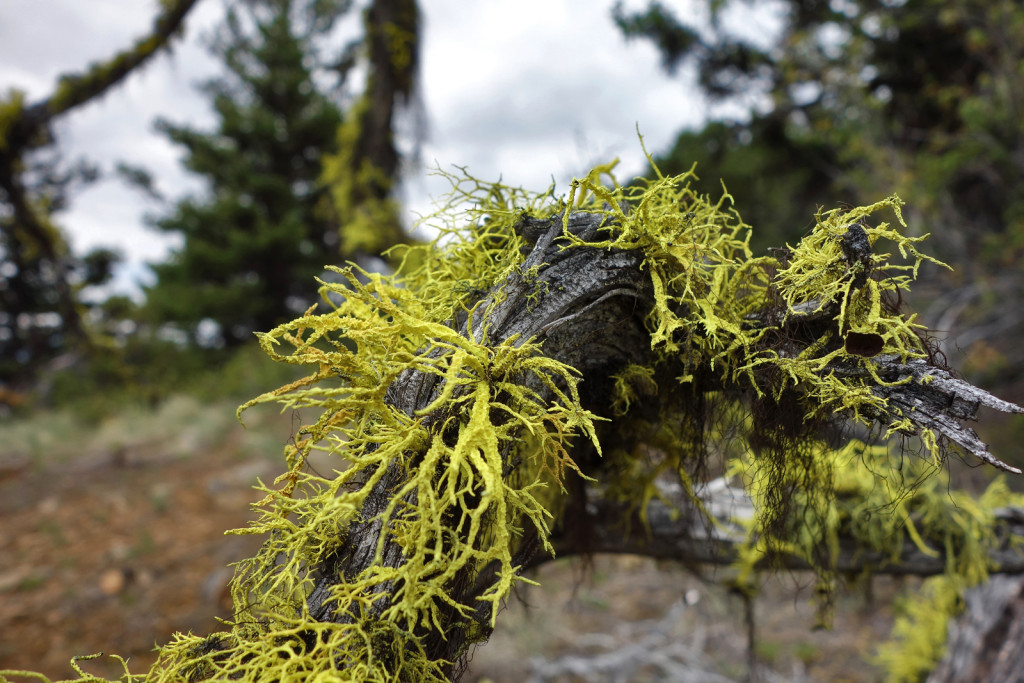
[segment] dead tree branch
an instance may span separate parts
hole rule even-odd
[[[8,120],[0,121],[0,202],[8,205],[8,220],[0,220],[0,229],[8,234],[8,256],[21,270],[25,270],[24,254],[33,254],[35,259],[42,258],[56,273],[54,280],[56,305],[68,335],[80,339],[84,334],[81,316],[69,278],[70,261],[66,244],[59,230],[51,223],[46,205],[53,200],[39,197],[43,192],[36,191],[26,183],[26,158],[30,153],[53,143],[51,124],[58,117],[104,94],[145,63],[171,40],[181,29],[186,16],[199,0],[170,0],[162,3],[163,10],[156,19],[151,33],[137,40],[132,47],[117,54],[107,61],[91,65],[81,73],[62,76],[51,96],[31,105],[7,111]],[[21,96],[13,92],[14,104]]]
[[[752,518],[754,509],[745,491],[723,479],[717,479],[698,489],[697,494],[710,517],[700,512],[681,485],[670,480],[658,480],[660,499],[654,498],[646,507],[646,525],[639,507],[624,502],[608,500],[599,488],[588,488],[583,514],[573,519],[572,533],[560,533],[553,539],[557,556],[598,553],[631,554],[691,564],[730,565],[737,561],[739,548],[747,541],[746,531],[736,521]],[[931,576],[945,573],[948,563],[942,548],[930,548],[927,554],[908,538],[897,557],[887,556],[846,536],[841,539],[834,569],[841,574],[858,574],[868,569],[877,574]],[[1003,508],[996,514],[996,535],[1001,541],[989,554],[989,563],[994,573],[1024,574],[1024,508]],[[810,569],[804,558],[782,553],[762,562],[761,568]],[[554,558],[538,555],[533,564],[540,564]]]
[[[642,272],[642,250],[622,250],[575,245],[567,249],[561,219],[539,220],[526,218],[517,229],[532,246],[524,264],[484,297],[480,311],[493,304],[489,318],[456,318],[451,325],[465,335],[481,340],[486,326],[488,340],[499,342],[514,336],[543,339],[545,354],[578,368],[584,377],[585,399],[595,406],[607,405],[610,377],[627,363],[644,363],[650,356],[650,335],[644,323],[653,301],[650,279]],[[721,511],[721,525],[708,525],[708,519],[677,517],[678,509],[686,509],[682,488],[665,489],[667,503],[654,501],[648,506],[649,534],[645,533],[636,511],[593,494],[576,492],[574,529],[554,539],[558,553],[627,552],[693,563],[729,563],[735,556],[739,532],[727,532],[730,507],[749,505],[729,487],[717,483],[706,488],[708,507]],[[1022,412],[1019,407],[1001,401],[923,361],[900,362],[898,358],[873,358],[883,382],[872,389],[903,413],[876,416],[886,427],[897,417],[908,417],[916,428],[931,428],[986,462],[1011,471],[1017,471],[995,459],[962,420],[973,419],[981,404],[1008,412]],[[407,475],[394,466],[379,479],[356,522],[349,527],[343,548],[316,570],[316,585],[308,600],[309,613],[317,620],[344,622],[354,617],[335,609],[330,600],[332,586],[352,579],[377,562],[396,569],[403,561],[401,550],[391,539],[381,515]],[[891,573],[930,574],[943,571],[944,563],[908,547],[895,563],[853,546],[844,547],[837,570],[854,571],[869,566]],[[432,659],[453,662],[449,674],[458,677],[460,660],[466,650],[469,630],[453,606],[444,630],[424,627],[419,639]],[[388,402],[410,416],[432,403],[443,389],[440,376],[409,369],[388,390]],[[451,585],[452,604],[481,604],[473,618],[478,633],[491,619],[490,603],[475,601],[494,574],[484,570],[472,580],[465,576]],[[587,241],[598,239],[605,216],[578,212],[568,219],[567,230]],[[518,547],[516,561],[522,566],[538,563],[536,539],[526,538]],[[861,364],[837,364],[826,370],[874,381]],[[995,558],[1005,571],[1024,571],[1024,558],[1009,552]],[[372,610],[379,615],[392,603],[385,585],[373,602]],[[580,450],[577,461],[583,468],[593,464],[593,454]],[[625,534],[621,522],[632,519],[633,534]],[[805,324],[824,325],[830,321],[817,319]],[[515,463],[507,462],[507,472],[513,472]],[[755,315],[750,324],[764,324]],[[1007,527],[1015,537],[1021,530]],[[530,296],[543,289],[543,297]]]
[[[985,584],[966,591],[964,614],[950,625],[947,653],[929,677],[927,683],[955,683],[963,681],[985,681],[989,683],[1014,683],[1019,681],[1024,667],[1024,650],[1019,646],[1024,638],[1024,581],[1018,576],[996,576]]]
[[[82,73],[62,75],[55,92],[45,99],[23,109],[20,115],[8,131],[8,147],[6,152],[16,157],[43,133],[53,119],[102,95],[148,61],[155,54],[182,28],[185,17],[199,0],[173,0],[161,3],[164,9],[156,18],[151,32],[138,40],[129,48],[120,52],[107,61],[92,65]]]

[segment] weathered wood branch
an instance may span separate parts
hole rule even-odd
[[[55,284],[57,307],[68,335],[75,338],[84,337],[82,318],[68,277],[70,261],[62,235],[52,224],[39,199],[25,181],[25,158],[30,152],[53,142],[50,128],[54,119],[102,95],[144,64],[179,32],[186,16],[198,0],[168,0],[161,3],[163,9],[156,19],[151,34],[137,40],[132,47],[117,54],[107,61],[92,65],[81,73],[62,76],[54,92],[47,98],[19,110],[0,126],[0,201],[10,207],[10,220],[0,221],[0,230],[9,233],[8,257],[24,271],[24,254],[40,254],[56,272]]]
[[[630,503],[606,499],[600,488],[589,487],[585,504],[572,519],[571,529],[558,530],[552,540],[558,556],[599,553],[632,554],[692,564],[729,565],[736,561],[739,547],[746,541],[746,532],[736,521],[753,518],[754,508],[746,492],[723,479],[716,479],[696,491],[710,517],[700,512],[681,485],[668,479],[656,482],[660,497],[650,501],[646,508],[646,525],[640,508]],[[930,548],[927,554],[907,538],[896,558],[865,546],[851,537],[840,538],[839,552],[834,568],[838,573],[857,574],[867,570],[879,574],[931,576],[947,571],[948,561],[942,548]],[[1024,508],[1005,508],[997,511],[995,532],[1000,541],[988,557],[993,573],[1024,574]],[[779,552],[763,562],[762,568],[811,569],[804,558]],[[540,564],[554,558],[538,554],[533,564]]]
[[[926,681],[930,683],[960,683],[966,681],[975,681],[989,683],[1018,683],[1024,671],[1024,648],[1020,647],[1024,639],[1024,579],[1018,576],[996,576],[986,583],[967,591],[965,598],[965,610],[961,617],[950,624],[947,653]]]
[[[1004,471],[1020,474],[1021,470],[995,458],[973,430],[960,421],[975,420],[980,407],[987,407],[1004,413],[1017,414],[1024,412],[1021,407],[995,397],[983,390],[953,376],[948,371],[933,366],[920,358],[902,363],[897,356],[880,356],[873,359],[878,376],[890,384],[877,384],[871,388],[874,394],[885,399],[891,408],[889,412],[876,418],[882,424],[905,417],[910,419],[917,429],[925,428],[933,430],[981,460]],[[861,368],[839,368],[834,369],[840,375],[867,377],[869,372]],[[908,430],[912,436],[916,431]]]
[[[504,292],[491,292],[483,304],[495,303],[489,318],[453,320],[462,333],[480,340],[484,336],[496,343],[517,335],[521,341],[540,337],[555,356],[581,370],[588,377],[649,353],[649,344],[642,319],[648,308],[649,286],[638,274],[642,256],[639,252],[585,248],[560,250],[556,239],[561,233],[561,223],[550,222],[521,268],[504,283]],[[374,558],[382,532],[386,533],[381,515],[404,480],[404,471],[392,466],[375,486],[359,519],[349,530],[345,549],[319,569],[319,578],[308,602],[310,613],[315,619],[344,621],[352,617],[338,613],[328,601],[333,584],[352,579],[378,561],[392,567],[400,566],[403,557],[397,544],[386,539],[380,560]],[[410,416],[432,403],[442,389],[440,377],[413,370],[405,372],[388,390],[388,401]],[[423,634],[432,658],[456,661],[465,652],[467,630],[454,628],[444,633]],[[602,217],[593,214],[572,215],[568,230],[585,239],[595,239]],[[479,580],[453,587],[453,601],[470,605],[485,588]],[[526,564],[537,550],[536,544],[526,541],[519,550],[518,564]],[[391,605],[386,584],[372,608],[378,615]],[[476,619],[484,624],[490,621],[489,603],[483,603]],[[542,288],[546,294],[535,303],[528,297]],[[537,266],[537,277],[525,274]],[[460,621],[452,609],[452,623]]]

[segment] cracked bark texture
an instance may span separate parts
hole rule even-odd
[[[480,312],[492,305],[488,317],[456,317],[450,325],[465,335],[481,340],[486,324],[488,340],[497,343],[518,334],[521,342],[533,338],[543,341],[543,353],[577,368],[582,373],[581,396],[586,407],[606,415],[612,376],[628,362],[651,365],[650,336],[643,323],[653,303],[650,279],[642,268],[644,252],[572,245],[564,237],[561,217],[548,220],[524,218],[516,229],[530,245],[525,264],[482,298]],[[706,519],[674,513],[690,508],[681,489],[666,490],[666,501],[653,501],[648,510],[653,535],[627,535],[621,522],[630,516],[624,505],[603,499],[600,489],[570,482],[565,527],[552,539],[558,553],[627,552],[692,563],[729,563],[734,559],[737,538],[711,529]],[[906,379],[904,384],[877,386],[872,390],[888,400],[894,411],[875,416],[883,426],[905,413],[917,428],[931,428],[988,463],[1013,471],[995,458],[962,421],[973,419],[982,404],[1008,412],[1023,412],[923,361],[901,362],[899,358],[880,356],[873,359],[883,380]],[[405,478],[402,469],[393,465],[373,488],[357,521],[349,526],[342,549],[314,570],[315,586],[306,603],[314,619],[342,623],[356,617],[336,610],[329,600],[332,586],[351,580],[374,564],[377,544],[384,535],[382,562],[395,568],[404,560],[380,516]],[[451,607],[442,630],[416,625],[414,632],[432,659],[452,662],[446,673],[457,680],[470,644],[490,632],[491,604],[475,600],[495,578],[487,567],[472,580],[466,575],[453,582],[449,595],[458,603],[478,606],[471,625]],[[443,388],[439,376],[409,369],[387,389],[387,401],[410,416],[433,401]],[[899,563],[887,563],[882,572],[928,574],[942,572],[945,560],[926,557],[909,547]],[[602,239],[602,215],[578,213],[569,216],[567,230],[586,241]],[[829,323],[823,316],[794,316],[787,331],[791,339],[812,341],[814,330]],[[705,488],[708,507],[747,504],[723,483]],[[852,545],[844,548],[839,570],[856,571],[878,559]],[[537,556],[538,540],[528,535],[516,549],[516,562],[525,567],[548,559]],[[583,472],[598,466],[590,446],[581,445],[573,455]],[[379,616],[390,604],[389,585],[382,585],[373,609]],[[868,378],[868,373],[854,363],[829,368],[837,373]],[[864,261],[863,244],[850,244],[849,259]],[[1024,561],[1002,557],[1008,571],[1024,571]],[[750,325],[764,325],[768,317],[750,316]],[[507,474],[515,470],[510,453],[505,453]],[[705,384],[703,390],[730,388]],[[631,528],[643,529],[637,518]]]

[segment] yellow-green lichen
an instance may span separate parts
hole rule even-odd
[[[480,604],[453,604],[447,587],[466,572],[472,577],[494,561],[497,579],[474,600],[492,604],[491,619],[519,577],[512,557],[528,525],[546,546],[552,516],[545,505],[548,485],[557,487],[574,465],[566,449],[575,433],[594,435],[590,415],[580,408],[573,370],[540,354],[537,345],[512,338],[499,343],[470,339],[423,314],[429,310],[410,288],[399,288],[380,275],[338,270],[346,284],[324,285],[325,293],[342,294],[345,300],[328,314],[306,316],[260,336],[264,349],[279,361],[311,365],[317,370],[309,378],[249,402],[280,401],[286,408],[313,407],[325,411],[287,454],[291,469],[278,480],[279,489],[263,487],[262,517],[244,532],[270,536],[258,556],[240,564],[233,594],[237,605],[256,605],[248,610],[261,625],[234,632],[232,654],[223,661],[204,654],[214,678],[229,677],[243,660],[266,676],[286,674],[302,660],[303,672],[344,670],[353,680],[428,679],[439,677],[439,663],[427,660],[410,636],[416,628],[433,626],[442,630],[442,608],[449,607],[468,621]],[[378,565],[334,587],[330,602],[339,613],[352,616],[350,624],[310,624],[305,604],[313,583],[308,573],[337,549],[379,478],[396,465],[407,475],[380,515],[388,530],[377,542],[378,561],[385,541],[400,546],[403,559],[400,567]],[[429,405],[408,416],[385,401],[387,388],[409,368],[445,379],[442,390]],[[194,639],[182,639],[164,651],[169,670],[184,671],[197,665]],[[312,448],[323,448],[339,459],[334,477],[327,478],[307,472],[303,462]],[[507,477],[503,455],[523,434],[532,437],[516,477]],[[549,404],[521,382],[530,375],[555,397]],[[389,606],[377,615],[374,604],[384,590],[390,594]],[[396,648],[386,656],[373,655],[382,642]],[[281,341],[293,347],[287,355],[277,351]],[[283,643],[268,654],[267,642]],[[303,647],[301,635],[316,645]]]
[[[596,239],[587,242],[565,230],[558,240],[562,248],[639,250],[650,293],[650,360],[624,366],[612,380],[604,432],[615,444],[590,474],[610,499],[628,501],[644,515],[659,476],[673,474],[689,492],[716,467],[743,482],[756,507],[740,566],[749,572],[769,551],[796,553],[818,572],[827,593],[840,535],[851,534],[866,547],[892,558],[908,537],[923,549],[947,553],[949,574],[970,583],[984,579],[992,513],[948,493],[938,477],[917,481],[940,460],[940,441],[926,430],[919,435],[931,455],[906,470],[884,450],[853,443],[838,451],[826,447],[819,429],[838,414],[866,423],[886,411],[885,399],[870,389],[882,382],[871,356],[850,351],[842,338],[852,332],[878,336],[882,352],[910,360],[928,354],[918,326],[891,303],[926,260],[912,240],[884,223],[870,224],[884,210],[902,222],[898,198],[854,209],[818,213],[816,228],[784,255],[754,257],[749,247],[750,229],[731,207],[729,193],[714,201],[691,190],[693,172],[620,186],[609,163],[574,182],[564,198],[477,181],[464,172],[450,176],[454,191],[427,220],[439,233],[433,243],[393,249],[394,276],[335,268],[336,282],[323,284],[324,307],[259,336],[263,350],[280,362],[308,366],[309,376],[245,404],[272,403],[319,412],[285,451],[287,468],[256,507],[261,516],[244,533],[266,536],[259,554],[238,564],[232,593],[237,611],[230,631],[204,638],[180,635],[164,647],[147,680],[204,679],[262,681],[338,676],[353,680],[442,679],[448,663],[430,659],[418,635],[455,621],[467,631],[467,644],[486,638],[500,603],[519,579],[515,555],[527,538],[550,551],[550,532],[560,513],[567,477],[579,475],[572,445],[589,439],[600,454],[596,417],[581,406],[576,370],[548,357],[537,339],[490,339],[487,316],[504,299],[506,278],[538,278],[538,269],[522,269],[528,243],[515,229],[524,218],[567,220],[572,210],[601,214],[607,218]],[[328,602],[337,620],[320,622],[308,612],[315,575],[369,524],[381,523],[370,567],[333,585]],[[438,380],[427,404],[405,412],[389,401],[388,390],[413,371]],[[400,473],[384,504],[367,519],[365,504],[388,472]],[[495,575],[464,603],[452,596],[451,585],[479,577],[487,566]],[[857,224],[872,246],[860,261],[843,252],[844,237]],[[305,465],[314,448],[334,462],[333,473],[315,473]],[[402,562],[384,562],[384,545],[398,547]],[[530,295],[539,302],[551,292],[539,283]],[[902,263],[879,248],[892,242]],[[909,429],[901,417],[885,429]],[[824,323],[799,327],[814,314]],[[837,373],[839,364],[861,373]]]
[[[893,629],[892,640],[880,647],[876,662],[886,670],[886,680],[892,683],[916,683],[923,680],[945,653],[949,620],[958,615],[963,607],[962,595],[965,585],[959,576],[941,575],[926,579],[916,595],[903,597],[897,604],[898,615]]]
[[[0,152],[6,151],[9,146],[8,137],[11,128],[22,112],[24,107],[25,95],[23,91],[11,87],[3,97],[0,97]]]
[[[754,584],[753,573],[770,552],[784,552],[802,559],[820,572],[819,597],[824,598],[822,619],[827,620],[833,573],[825,570],[838,557],[840,538],[880,558],[874,567],[868,565],[865,571],[884,570],[888,564],[898,564],[909,543],[925,556],[945,559],[945,574],[928,579],[919,594],[905,596],[900,602],[902,612],[894,627],[892,640],[881,647],[877,660],[892,681],[916,681],[933,668],[944,651],[948,620],[960,613],[963,590],[984,582],[992,568],[989,554],[1001,543],[994,531],[994,511],[1009,505],[1024,505],[1024,496],[1010,492],[1003,477],[995,479],[979,498],[950,488],[948,474],[932,460],[908,453],[895,458],[886,446],[869,446],[855,440],[839,449],[819,448],[815,460],[818,480],[831,482],[827,497],[812,488],[790,490],[793,498],[791,516],[800,521],[786,542],[771,548],[755,524],[748,520],[749,536],[737,563],[742,581]],[[752,453],[733,461],[729,472],[741,478],[757,509],[770,507],[776,495],[770,478]]]
[[[338,151],[323,156],[321,180],[328,188],[332,202],[330,210],[339,226],[340,248],[343,254],[356,254],[361,253],[378,254],[397,244],[401,238],[402,229],[398,216],[398,205],[392,197],[393,179],[383,170],[377,167],[361,148],[362,141],[366,134],[363,128],[366,117],[370,115],[372,104],[369,98],[363,97],[351,108],[347,118],[338,130]]]

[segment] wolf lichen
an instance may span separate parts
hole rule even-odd
[[[321,282],[324,307],[258,336],[263,349],[276,361],[309,367],[307,377],[256,398],[239,409],[269,402],[319,413],[285,450],[286,470],[271,486],[260,485],[259,518],[241,533],[266,537],[260,552],[237,565],[232,591],[236,611],[230,630],[207,637],[180,634],[163,649],[147,680],[301,681],[320,676],[361,680],[442,680],[457,674],[470,647],[488,637],[499,609],[536,553],[552,552],[551,538],[581,480],[644,514],[660,477],[674,477],[697,503],[696,484],[726,470],[743,483],[755,505],[740,569],[750,572],[766,554],[783,551],[806,560],[829,592],[840,536],[884,557],[895,557],[907,536],[925,552],[944,552],[950,575],[967,585],[984,579],[992,524],[990,507],[975,508],[968,498],[949,499],[933,476],[947,447],[940,435],[916,423],[879,390],[911,380],[882,374],[882,360],[930,358],[922,328],[895,305],[928,257],[878,214],[903,222],[896,196],[865,207],[818,213],[816,227],[796,245],[764,257],[751,254],[748,227],[732,207],[727,191],[715,202],[691,190],[691,172],[621,186],[610,163],[573,182],[567,197],[531,192],[453,174],[451,194],[428,220],[439,232],[433,243],[393,249],[394,275],[335,267],[336,282]],[[558,345],[575,339],[567,323],[592,324],[615,342],[628,337],[633,322],[642,333],[642,347],[588,375],[557,356]],[[885,449],[852,442],[842,449],[828,447],[829,429],[838,418],[872,426],[880,433],[914,433],[929,453],[906,471]],[[548,275],[572,254],[624,255],[629,277],[572,299],[574,283]],[[333,472],[317,473],[306,465],[314,449],[328,455]],[[612,317],[581,317],[616,297],[624,300]],[[544,314],[552,320],[532,328],[509,325],[510,318]],[[888,241],[900,258],[880,248]]]
[[[476,596],[478,603],[489,603],[489,622],[493,624],[498,605],[520,578],[513,557],[518,545],[533,536],[545,547],[552,516],[549,489],[557,490],[574,465],[567,448],[576,433],[595,438],[591,415],[581,408],[573,369],[541,355],[537,344],[513,337],[498,343],[464,336],[424,314],[434,308],[409,287],[399,287],[380,275],[337,269],[345,284],[324,284],[324,292],[343,295],[344,299],[331,313],[305,316],[259,337],[264,349],[279,361],[314,366],[313,375],[249,403],[278,400],[287,408],[312,406],[325,411],[288,453],[289,471],[278,480],[279,489],[264,487],[261,518],[242,533],[268,534],[269,539],[257,556],[240,564],[234,589],[235,604],[258,605],[248,611],[261,626],[244,625],[223,638],[232,644],[231,655],[206,653],[196,659],[196,638],[182,637],[163,652],[168,673],[203,672],[203,677],[230,677],[244,670],[275,677],[342,670],[353,680],[442,679],[440,663],[428,660],[412,636],[421,628],[443,628],[452,615],[468,622],[482,605],[455,603],[448,589],[454,580],[475,580],[485,568],[497,578]],[[380,479],[395,467],[406,476],[379,514],[389,528],[373,550],[381,561],[385,537],[401,547],[401,566],[376,563],[371,569],[334,587],[328,601],[334,611],[347,617],[337,623],[311,620],[306,603],[313,586],[309,573],[336,551]],[[443,377],[443,389],[426,405],[408,414],[387,402],[387,389],[409,370]],[[316,447],[338,456],[338,468],[330,479],[304,471],[305,458]],[[523,451],[516,475],[509,477],[507,454],[528,435],[529,449]],[[389,605],[377,612],[380,595],[389,594]],[[282,341],[294,347],[287,355],[276,350]],[[554,400],[540,401],[540,387]]]
[[[652,468],[635,458],[612,456],[617,481],[601,482],[645,506],[656,478],[669,470],[692,487],[691,474],[707,467],[710,440],[725,433],[700,421],[742,415],[745,400],[795,412],[788,421],[743,418],[756,441],[742,472],[759,510],[752,529],[759,543],[805,556],[827,582],[841,525],[857,529],[856,514],[840,512],[839,495],[855,486],[844,479],[850,452],[826,449],[813,427],[840,412],[865,423],[885,406],[873,392],[872,358],[850,353],[841,338],[851,332],[880,337],[881,352],[911,359],[927,356],[919,327],[888,304],[885,296],[906,288],[926,257],[888,224],[866,226],[875,213],[889,209],[901,223],[897,197],[857,209],[819,214],[817,228],[783,257],[752,257],[748,227],[731,208],[728,195],[714,203],[690,190],[691,173],[628,187],[617,185],[609,164],[574,182],[565,200],[456,177],[453,196],[434,219],[441,233],[431,246],[406,248],[404,265],[394,277],[339,269],[344,284],[324,284],[325,300],[342,302],[260,335],[261,346],[278,361],[312,366],[308,378],[253,400],[323,411],[288,452],[289,471],[265,491],[261,518],[245,532],[269,537],[259,555],[238,565],[234,601],[245,606],[217,651],[199,653],[200,638],[181,637],[163,652],[161,667],[171,676],[276,678],[340,670],[353,680],[441,679],[453,662],[431,660],[417,634],[472,622],[482,607],[490,624],[518,578],[515,558],[525,542],[545,549],[568,473],[580,471],[570,452],[575,434],[585,435],[599,448],[593,415],[581,405],[573,369],[545,356],[543,345],[525,338],[489,339],[488,317],[504,296],[502,282],[522,269],[527,240],[515,229],[525,219],[561,218],[565,249],[640,250],[653,295],[647,322],[655,362],[674,368],[674,379],[655,381],[653,367],[624,368],[612,408],[628,426],[630,405],[646,396],[733,390],[715,413],[669,422],[666,412],[691,413],[694,406],[668,400],[648,441],[668,454]],[[313,572],[344,550],[354,528],[367,523],[388,528],[374,540],[372,566],[333,585],[328,599],[333,619],[313,619],[309,611]],[[412,371],[442,378],[428,402],[410,412],[389,403],[388,390]],[[606,216],[603,238],[585,240],[568,231],[569,214],[582,211]],[[339,459],[333,477],[306,472],[305,458],[316,447]],[[402,475],[367,520],[367,499],[394,470]],[[870,526],[858,532],[869,547],[888,548],[897,534]],[[456,601],[450,587],[488,576],[472,603]],[[830,367],[838,359],[868,369],[868,379],[837,375]],[[896,265],[873,244],[888,238],[910,262]],[[862,231],[871,248],[852,257],[844,236]],[[401,562],[385,561],[385,541],[400,548]],[[466,647],[488,635],[486,623],[468,636]],[[894,520],[906,511],[890,499],[872,505],[894,505]],[[827,323],[796,329],[817,316]],[[872,500],[864,488],[852,500]],[[548,295],[538,283],[530,296]]]

